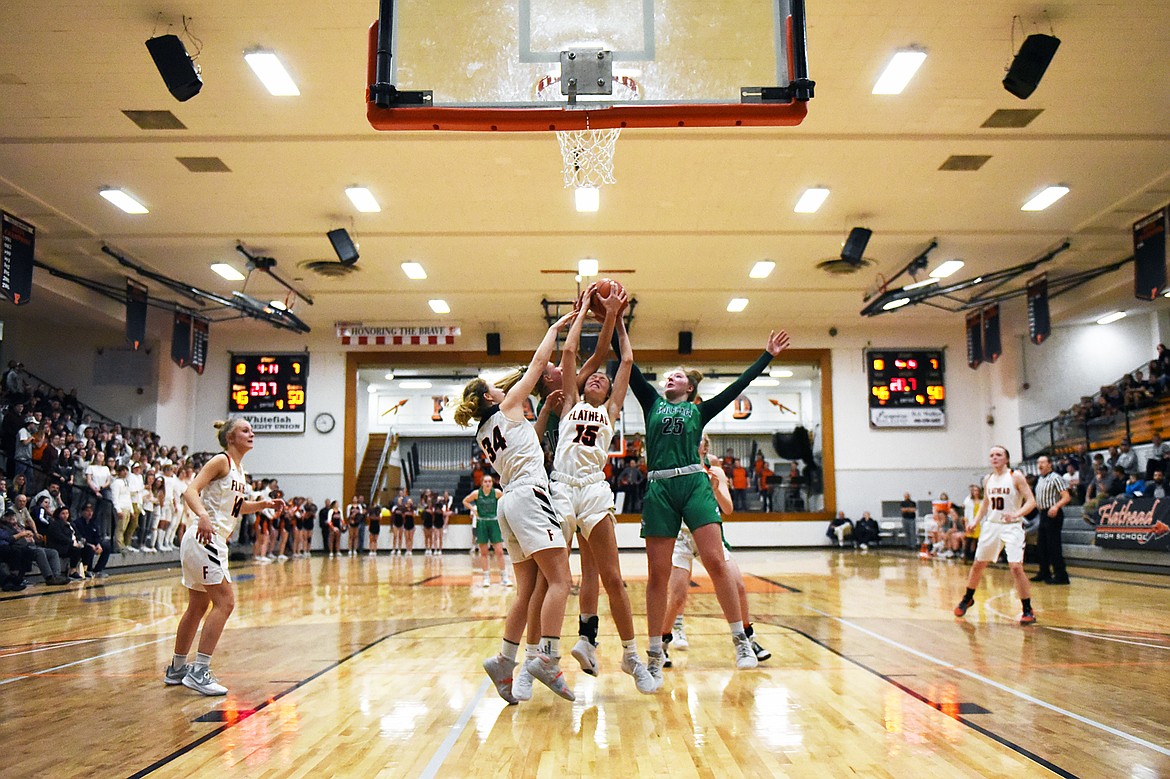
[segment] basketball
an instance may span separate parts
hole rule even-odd
[[[601,278],[595,285],[595,294],[592,300],[591,307],[591,311],[600,318],[604,319],[605,315],[605,310],[599,300],[610,295],[615,289],[620,292],[625,289],[620,283],[611,279],[605,278]]]

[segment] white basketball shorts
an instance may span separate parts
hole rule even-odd
[[[694,560],[700,557],[692,535],[684,530],[679,533],[674,548],[672,558],[672,566],[688,571],[692,570]],[[729,561],[732,557],[725,544],[723,548],[724,560]]]
[[[208,585],[216,585],[231,581],[228,569],[228,548],[226,543],[215,534],[209,544],[200,543],[196,538],[196,529],[192,525],[184,534],[181,542],[180,553],[182,569],[182,583],[184,587],[198,591],[206,591]]]
[[[498,505],[497,516],[504,542],[514,564],[526,560],[535,553],[550,548],[566,548],[564,531],[553,507],[551,497],[544,485],[524,484],[506,487]]]
[[[984,521],[980,524],[981,529],[975,556],[975,561],[985,561],[994,562],[999,556],[1001,549],[1005,550],[1009,563],[1022,563],[1024,559],[1025,541],[1025,532],[1021,522],[1005,523]]]
[[[579,532],[587,539],[595,526],[607,517],[616,514],[614,496],[608,482],[602,481],[582,486],[575,486],[553,480],[551,487],[553,507],[564,528],[566,542],[570,543],[574,533]]]

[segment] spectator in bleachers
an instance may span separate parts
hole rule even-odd
[[[1073,505],[1078,505],[1083,503],[1083,496],[1084,490],[1077,467],[1073,463],[1068,463],[1062,477],[1069,492]]]
[[[114,477],[111,483],[111,498],[114,505],[114,513],[115,521],[113,531],[114,551],[120,551],[131,546],[133,535],[137,528],[136,521],[132,525],[133,506],[128,479],[129,473],[129,468],[125,464],[116,466]]]
[[[0,538],[16,549],[17,558],[37,566],[47,584],[54,585],[61,585],[70,583],[68,577],[62,575],[60,558],[55,550],[37,544],[35,532],[18,521],[17,512],[10,508],[5,510],[0,521]],[[23,570],[28,571],[27,565]]]
[[[866,511],[862,515],[856,524],[853,531],[853,539],[856,546],[862,550],[867,550],[871,544],[876,545],[880,544],[880,528],[878,523],[872,516],[870,512]]]
[[[1166,497],[1167,493],[1167,486],[1163,470],[1156,470],[1146,482],[1146,486],[1145,497],[1162,498]]]
[[[1124,495],[1128,498],[1143,496],[1145,489],[1145,479],[1135,473],[1127,474],[1124,486]]]
[[[1159,470],[1165,472],[1167,468],[1167,464],[1170,459],[1170,443],[1163,441],[1160,430],[1154,430],[1151,437],[1151,449],[1145,464],[1146,479],[1152,478],[1154,472]]]
[[[102,530],[95,515],[93,504],[86,502],[82,507],[80,514],[73,520],[74,530],[86,546],[83,555],[82,561],[94,576],[105,576],[104,572],[110,555],[110,547],[108,539],[104,537]]]
[[[85,551],[85,544],[77,535],[70,521],[70,514],[68,506],[60,506],[53,514],[48,526],[47,539],[47,545],[56,551],[61,561],[68,563],[68,578],[73,579],[79,579],[83,578],[80,567]]]
[[[731,493],[733,501],[733,505],[736,511],[744,511],[746,508],[746,494],[748,486],[748,473],[739,458],[734,458],[731,472],[730,483]]]
[[[773,489],[777,481],[774,471],[768,465],[765,460],[762,470],[758,472],[757,490],[761,503],[761,511],[766,512],[773,512]]]
[[[16,476],[30,477],[33,473],[32,462],[32,450],[34,434],[37,430],[37,423],[35,417],[27,416],[16,432],[16,441],[13,462],[13,471]]]
[[[1139,469],[1137,453],[1132,450],[1130,439],[1126,438],[1120,442],[1120,450],[1113,465],[1122,469],[1126,475],[1137,473]]]
[[[627,457],[625,461],[625,467],[619,472],[615,489],[615,498],[621,495],[621,501],[617,506],[618,513],[638,513],[640,509],[640,502],[641,492],[645,477],[638,465],[638,460],[633,457]]]

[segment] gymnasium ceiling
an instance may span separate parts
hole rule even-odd
[[[1130,256],[1130,224],[1170,199],[1170,4],[1163,0],[1020,2],[808,0],[810,72],[818,87],[802,127],[625,131],[617,145],[615,185],[604,187],[600,212],[579,215],[561,181],[559,152],[551,134],[379,133],[367,126],[363,105],[367,27],[377,14],[377,2],[320,3],[303,0],[197,0],[161,4],[165,22],[187,15],[202,44],[203,92],[185,104],[169,96],[142,43],[155,31],[160,5],[126,0],[24,0],[0,5],[0,206],[38,226],[38,259],[64,270],[121,286],[126,272],[99,249],[105,243],[152,269],[224,295],[242,287],[210,272],[213,261],[246,267],[235,242],[277,259],[276,272],[316,299],[294,311],[316,331],[329,331],[335,321],[461,325],[465,332],[529,333],[542,327],[540,299],[572,296],[570,272],[580,257],[597,257],[637,294],[637,328],[666,338],[681,329],[730,328],[764,331],[775,325],[858,327],[863,295],[937,238],[930,266],[954,257],[968,264],[954,279],[969,278],[1030,259],[1068,237],[1074,247],[1046,267],[1056,276]],[[1019,13],[1028,32],[1049,31],[1044,9],[1063,44],[1036,94],[1021,102],[999,85],[1011,52],[1011,19]],[[1115,309],[1139,311],[1128,268],[1053,302],[1054,322],[1088,321]],[[240,54],[257,44],[277,50],[300,86],[300,98],[272,98],[250,72]],[[914,43],[930,52],[925,65],[900,97],[871,96],[872,83],[894,50]],[[324,232],[344,226],[361,242],[360,270],[341,279],[318,276],[298,263],[334,257]],[[853,224],[875,231],[866,253],[877,264],[854,275],[829,276],[814,267],[835,254]],[[882,317],[881,325],[909,330],[961,323],[961,316],[917,305]],[[129,217],[96,196],[103,185],[123,186],[148,204],[150,215]],[[187,129],[143,131],[122,112],[170,110]],[[1044,213],[1022,213],[1019,206],[1044,185],[1069,185],[1071,193]],[[1043,111],[1024,129],[982,128],[993,111],[1024,108]],[[381,214],[358,214],[342,191],[355,182],[370,187],[382,203]],[[830,186],[830,199],[815,216],[792,213],[804,187]],[[284,289],[257,272],[243,289],[262,301],[283,296]],[[950,155],[990,155],[978,172],[939,171]],[[218,157],[231,172],[191,173],[178,157]],[[38,287],[86,300],[81,291],[38,271]],[[770,279],[750,280],[747,271],[760,258],[778,263]],[[403,260],[423,263],[429,279],[410,282],[398,267]],[[743,314],[725,313],[727,301],[740,295],[751,300]],[[451,315],[431,313],[430,298],[447,299]]]

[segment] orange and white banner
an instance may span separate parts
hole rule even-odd
[[[452,326],[403,327],[397,326],[339,325],[335,328],[337,335],[343,345],[421,345],[426,346],[455,344],[455,338],[461,334],[460,328]]]

